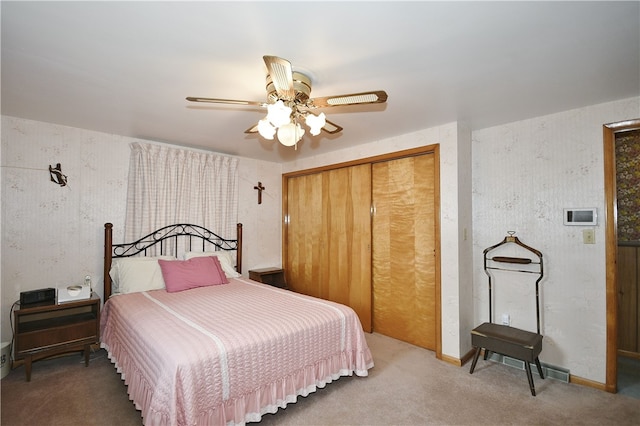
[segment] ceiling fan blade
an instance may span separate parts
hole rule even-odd
[[[295,93],[293,79],[293,70],[290,62],[282,58],[265,55],[263,58],[267,67],[268,73],[272,80],[277,93],[280,98],[291,101],[295,99]]]
[[[325,120],[325,126],[323,126],[322,130],[330,134],[333,134],[341,132],[343,128],[328,120]],[[254,133],[258,133],[258,124],[256,124],[251,127],[247,129],[244,133],[250,134]]]
[[[244,133],[250,134],[253,133],[257,133],[258,131],[258,124],[256,124],[246,130],[245,131]]]
[[[314,107],[318,108],[338,106],[377,103],[385,103],[388,97],[386,91],[372,91],[370,92],[365,92],[352,94],[314,98],[309,100],[309,104]]]
[[[251,105],[263,107],[267,107],[267,103],[263,102],[253,101],[235,100],[227,99],[209,98],[197,97],[187,97],[186,100],[194,102],[213,103],[231,104],[240,105]]]
[[[334,134],[339,132],[343,130],[343,128],[328,120],[324,120],[326,121],[325,126],[323,126],[322,130],[330,134]]]

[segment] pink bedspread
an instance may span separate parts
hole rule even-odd
[[[129,396],[141,412],[145,425],[201,425],[240,424],[260,420],[263,414],[275,412],[282,407],[340,377],[350,375],[367,376],[373,362],[359,319],[350,307],[290,292],[243,279],[231,279],[229,284],[195,289],[172,294],[159,290],[112,297],[105,305],[101,317],[101,342],[128,387]]]

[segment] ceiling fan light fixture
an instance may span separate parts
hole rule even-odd
[[[305,131],[299,124],[292,122],[279,127],[277,133],[279,142],[285,146],[293,146],[297,144],[304,134]]]
[[[273,140],[276,132],[276,127],[272,126],[268,119],[264,118],[266,119],[259,120],[257,127],[258,129],[259,134],[266,139],[271,140]]]
[[[291,122],[292,108],[286,106],[282,100],[278,100],[278,101],[272,104],[268,105],[267,109],[268,109],[267,119],[274,127],[278,128]]]
[[[314,136],[319,135],[322,129],[326,123],[326,117],[324,113],[320,113],[319,115],[309,114],[306,117],[305,121],[306,125],[310,128],[310,134]]]

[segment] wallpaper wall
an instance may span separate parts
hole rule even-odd
[[[130,150],[129,144],[137,139],[3,116],[1,154],[2,167],[1,248],[1,274],[0,279],[1,303],[2,341],[10,340],[9,314],[11,306],[18,299],[21,291],[81,283],[85,275],[91,275],[95,290],[102,296],[103,267],[102,263],[104,222],[114,223],[114,241],[122,241]],[[238,219],[244,225],[244,242],[243,271],[246,275],[249,268],[281,265],[281,168],[279,164],[240,158]],[[55,167],[59,162],[63,174],[67,175],[67,185],[62,187],[50,181],[48,165]],[[263,202],[258,206],[256,191],[252,188],[260,180],[267,189],[263,193]]]
[[[615,142],[616,148],[616,181],[618,216],[617,226],[618,238],[619,241],[628,242],[633,241],[640,242],[640,130],[616,134]]]
[[[630,119],[640,118],[640,99],[635,98],[560,113],[473,132],[474,302],[475,320],[479,323],[488,319],[488,302],[487,277],[483,271],[482,250],[501,241],[508,231],[515,231],[523,242],[541,251],[544,257],[545,276],[541,284],[543,350],[540,357],[542,362],[569,369],[572,374],[604,384],[606,369],[606,307],[604,202],[603,124]],[[496,320],[500,321],[502,313],[509,313],[514,326],[535,331],[535,299],[532,282],[520,277],[508,276],[495,283]],[[599,214],[598,224],[592,227],[564,226],[562,218],[563,208],[580,208],[597,207]],[[584,228],[594,228],[596,244],[584,244],[582,234]]]

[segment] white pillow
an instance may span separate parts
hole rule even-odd
[[[192,251],[184,253],[184,259],[188,260],[195,257],[212,256],[216,256],[218,259],[225,274],[229,278],[237,278],[242,276],[235,270],[234,259],[229,251],[221,250],[222,251],[204,252],[196,252]]]
[[[161,269],[158,263],[158,259],[169,260],[176,260],[176,258],[171,256],[160,256],[156,257],[134,257],[113,259],[110,275],[113,283],[113,293],[118,293],[123,294],[160,289],[164,289],[165,285]]]

